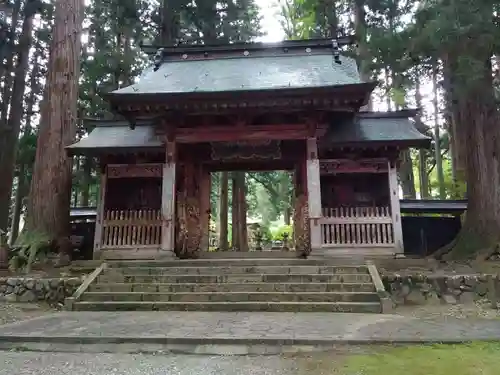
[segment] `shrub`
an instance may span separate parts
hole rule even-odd
[[[284,238],[284,234],[287,233],[290,240],[293,238],[293,229],[292,225],[285,225],[276,229],[272,234],[273,240],[278,241],[282,241]]]

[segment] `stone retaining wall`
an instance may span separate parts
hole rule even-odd
[[[487,299],[497,306],[500,301],[500,276],[496,275],[437,275],[409,274],[405,275],[393,274],[382,274],[381,276],[385,287],[396,304],[413,304],[418,305],[436,302],[457,303],[470,303],[480,299]],[[60,278],[45,278],[41,279],[17,277],[2,277],[0,281],[0,301],[17,302],[30,302],[45,301],[51,303],[63,303],[65,298],[71,296],[84,280],[78,277]]]
[[[0,279],[0,301],[15,302],[34,302],[43,301],[51,303],[63,303],[65,298],[71,296],[82,283],[82,279],[77,277],[67,278],[45,278],[41,279],[17,277],[4,277]]]
[[[434,302],[454,304],[459,303],[471,303],[477,300],[484,299],[489,299],[492,305],[497,307],[500,300],[500,277],[497,275],[437,275],[433,274],[429,275],[415,274],[402,275],[396,274],[383,274],[382,278],[385,288],[391,295],[396,304],[425,304]]]

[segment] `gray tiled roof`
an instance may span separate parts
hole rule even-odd
[[[361,115],[354,122],[348,121],[332,125],[329,131],[320,141],[320,147],[338,147],[344,145],[364,143],[369,142],[383,144],[403,144],[410,147],[429,146],[430,138],[420,133],[409,119],[405,117],[365,117]],[[153,125],[148,125],[146,120],[132,130],[125,121],[104,121],[100,123],[94,120],[96,126],[89,135],[67,148],[70,153],[83,153],[87,151],[95,151],[107,149],[120,149],[157,148],[162,147],[162,142],[155,134]]]
[[[364,142],[375,142],[383,144],[398,143],[403,143],[409,146],[428,146],[430,143],[430,138],[419,132],[414,126],[412,121],[405,117],[365,117],[360,116],[354,123],[349,121],[332,124],[329,130],[320,143],[325,147],[331,146],[336,147],[348,144],[354,144]]]
[[[138,126],[132,130],[129,125],[121,124],[117,126],[111,126],[107,120],[103,126],[98,126],[93,129],[88,136],[73,144],[67,147],[69,152],[77,154],[86,150],[93,151],[108,149],[122,149],[155,148],[162,147],[162,142],[155,134],[153,126],[148,125],[142,126]]]
[[[152,68],[147,69],[140,78],[139,82],[127,87],[112,92],[111,94],[178,93],[243,91],[280,89],[287,88],[309,88],[342,85],[347,85],[361,83],[355,60],[341,55],[341,64],[334,63],[332,53],[327,51],[323,54],[295,54],[275,56],[256,56],[178,61],[164,61],[157,72],[153,72]]]

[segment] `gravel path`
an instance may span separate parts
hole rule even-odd
[[[419,341],[460,340],[466,341],[483,339],[500,340],[500,322],[495,319],[460,319],[446,316],[429,318],[409,317],[398,315],[378,314],[290,313],[170,312],[62,312],[18,323],[0,326],[0,335],[6,339],[10,337],[88,338],[93,341],[105,337],[117,339],[125,338],[130,341],[137,339],[142,342],[155,340],[191,338],[198,341],[223,340],[245,340],[249,341],[286,340],[296,343],[310,341],[335,341],[339,342],[375,340],[382,341],[400,341],[415,340]]]
[[[41,304],[23,303],[14,303],[0,302],[0,325],[5,324],[21,321],[54,313],[55,310],[46,305]]]
[[[323,360],[325,354],[318,354],[317,358],[313,356],[295,356],[291,357],[275,356],[239,356],[235,357],[175,355],[161,356],[143,355],[66,353],[0,352],[0,375],[164,375],[308,375],[312,373],[316,375],[333,375],[332,369],[334,365],[330,362],[334,355],[328,353],[328,362]]]

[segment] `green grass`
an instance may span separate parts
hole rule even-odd
[[[414,346],[394,348],[385,348],[376,351],[372,354],[350,355],[343,359],[330,375],[496,375],[500,374],[500,343],[472,343],[459,345],[442,345]]]

